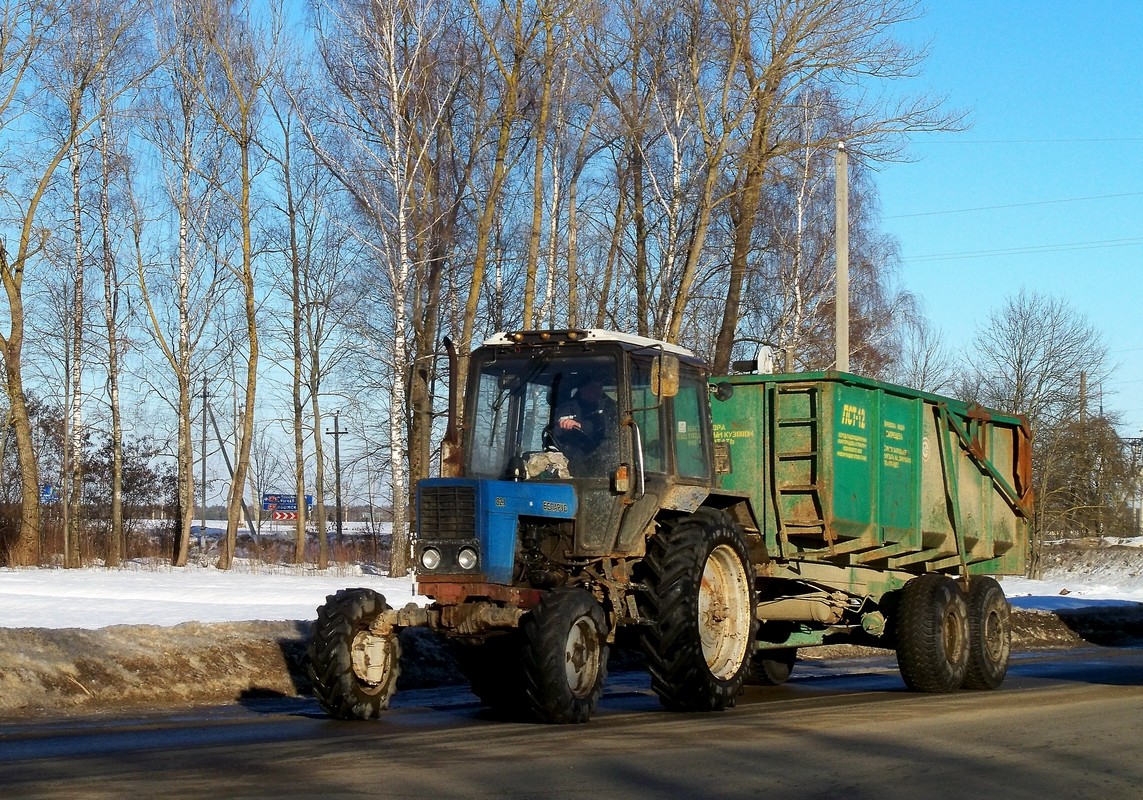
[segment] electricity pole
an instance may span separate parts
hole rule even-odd
[[[206,531],[206,497],[207,475],[207,422],[208,412],[207,407],[209,395],[208,390],[208,379],[204,374],[202,394],[202,430],[201,449],[202,457],[200,488],[200,498],[201,510],[199,542],[201,547],[205,541]]]
[[[340,454],[339,443],[340,435],[347,433],[349,431],[340,429],[339,420],[339,410],[335,410],[334,415],[333,431],[326,429],[325,434],[334,436],[335,473],[335,497],[336,519],[335,523],[336,539],[339,545],[342,541],[343,527],[343,520],[341,485]]]

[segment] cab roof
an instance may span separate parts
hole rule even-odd
[[[692,361],[701,361],[691,350],[677,345],[637,335],[599,329],[568,329],[564,330],[535,330],[499,332],[485,340],[484,346],[501,346],[555,344],[612,343],[621,345],[628,349],[653,349],[673,354]]]

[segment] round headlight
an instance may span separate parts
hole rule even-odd
[[[441,559],[441,554],[437,549],[429,547],[422,552],[421,559],[421,563],[424,568],[428,570],[434,570],[440,565]]]
[[[476,566],[478,559],[476,551],[469,547],[464,547],[459,552],[457,558],[457,562],[460,567],[465,570],[469,570]]]

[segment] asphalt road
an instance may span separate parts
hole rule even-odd
[[[0,724],[0,797],[91,798],[373,797],[396,798],[843,798],[850,800],[897,798],[1130,798],[1143,796],[1143,649],[1094,648],[1019,655],[1004,685],[996,692],[923,695],[906,692],[891,660],[872,659],[820,668],[799,663],[794,679],[781,688],[749,688],[736,709],[721,714],[681,715],[660,711],[644,676],[631,674],[612,680],[597,717],[588,725],[559,727],[500,722],[488,718],[467,693],[457,689],[405,693],[381,722],[347,723],[325,719],[310,700],[277,700],[135,717],[87,717],[54,722]]]

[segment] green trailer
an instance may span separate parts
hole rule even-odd
[[[887,616],[894,616],[903,588],[921,574],[958,577],[972,606],[974,583],[997,594],[996,582],[972,576],[1024,574],[1032,496],[1030,437],[1024,419],[946,398],[843,373],[825,372],[773,375],[735,375],[715,380],[734,387],[723,402],[712,402],[713,433],[722,464],[722,489],[747,496],[765,555],[758,567],[760,628],[756,642],[764,672],[781,668],[792,648],[842,641],[897,645],[897,631],[886,629]],[[928,591],[945,583],[932,578],[918,583]]]

